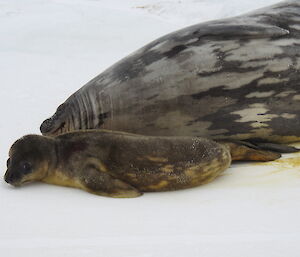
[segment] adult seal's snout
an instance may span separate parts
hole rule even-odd
[[[51,129],[53,126],[53,122],[52,118],[50,118],[46,119],[42,124],[41,123],[40,130],[42,134],[46,134],[51,131]]]

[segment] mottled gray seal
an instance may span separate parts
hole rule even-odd
[[[10,149],[5,180],[16,187],[26,182],[39,181],[59,185],[79,188],[95,194],[114,197],[135,197],[141,195],[141,192],[175,190],[193,187],[212,181],[231,164],[231,159],[240,159],[273,160],[279,158],[280,154],[248,148],[230,143],[220,144],[208,139],[188,137],[161,137],[145,136],[112,131],[88,130],[90,131],[80,131],[63,134],[56,137],[51,137],[35,135],[28,135],[16,141]]]
[[[188,27],[162,37],[150,43],[117,63],[93,79],[67,99],[57,110],[53,116],[42,123],[41,132],[45,135],[54,135],[73,130],[103,128],[147,135],[166,136],[198,136],[214,139],[228,139],[255,142],[283,143],[299,141],[300,133],[300,1],[290,0],[242,16],[203,23]]]

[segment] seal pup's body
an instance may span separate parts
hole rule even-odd
[[[188,27],[159,38],[120,61],[93,79],[67,99],[58,109],[56,113],[41,125],[41,132],[45,135],[55,135],[73,130],[102,128],[146,135],[167,136],[197,136],[214,139],[246,140],[253,142],[262,141],[276,143],[299,141],[300,133],[300,1],[290,0],[237,17],[207,22]]]
[[[210,182],[222,173],[230,164],[232,159],[271,160],[279,158],[280,154],[247,148],[225,143],[222,145],[208,139],[188,137],[155,137],[108,131],[91,130],[68,133],[55,137],[50,137],[35,135],[28,135],[16,141],[10,149],[5,178],[6,182],[16,186],[32,181],[40,181],[48,183],[79,188],[95,194],[114,197],[138,197],[142,192],[175,190],[193,187]]]

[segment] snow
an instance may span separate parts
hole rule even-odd
[[[299,215],[300,207],[300,168],[287,162],[276,162],[265,164],[235,164],[214,182],[204,186],[183,191],[160,193],[148,193],[137,199],[115,199],[96,196],[79,190],[36,183],[16,189],[8,185],[2,180],[0,184],[0,218],[0,255],[8,257],[89,256],[118,257],[168,257],[191,256],[220,257],[275,257],[298,256],[300,249],[299,241],[300,237]],[[161,0],[0,0],[0,37],[1,119],[0,123],[1,137],[0,162],[4,175],[9,146],[18,138],[29,133],[39,133],[39,124],[54,112],[57,106],[82,85],[113,63],[150,41],[164,34],[201,21],[232,16],[274,3],[276,0],[222,0]],[[285,155],[286,159],[298,155]]]

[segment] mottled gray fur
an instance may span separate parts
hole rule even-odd
[[[194,25],[164,36],[150,43],[112,66],[89,82],[70,97],[60,106],[55,114],[41,125],[41,133],[49,135],[80,129],[100,128],[124,131],[148,135],[169,135],[201,136],[215,139],[226,138],[243,140],[248,139],[281,142],[297,141],[300,135],[300,1],[294,0],[284,2],[241,16]]]

